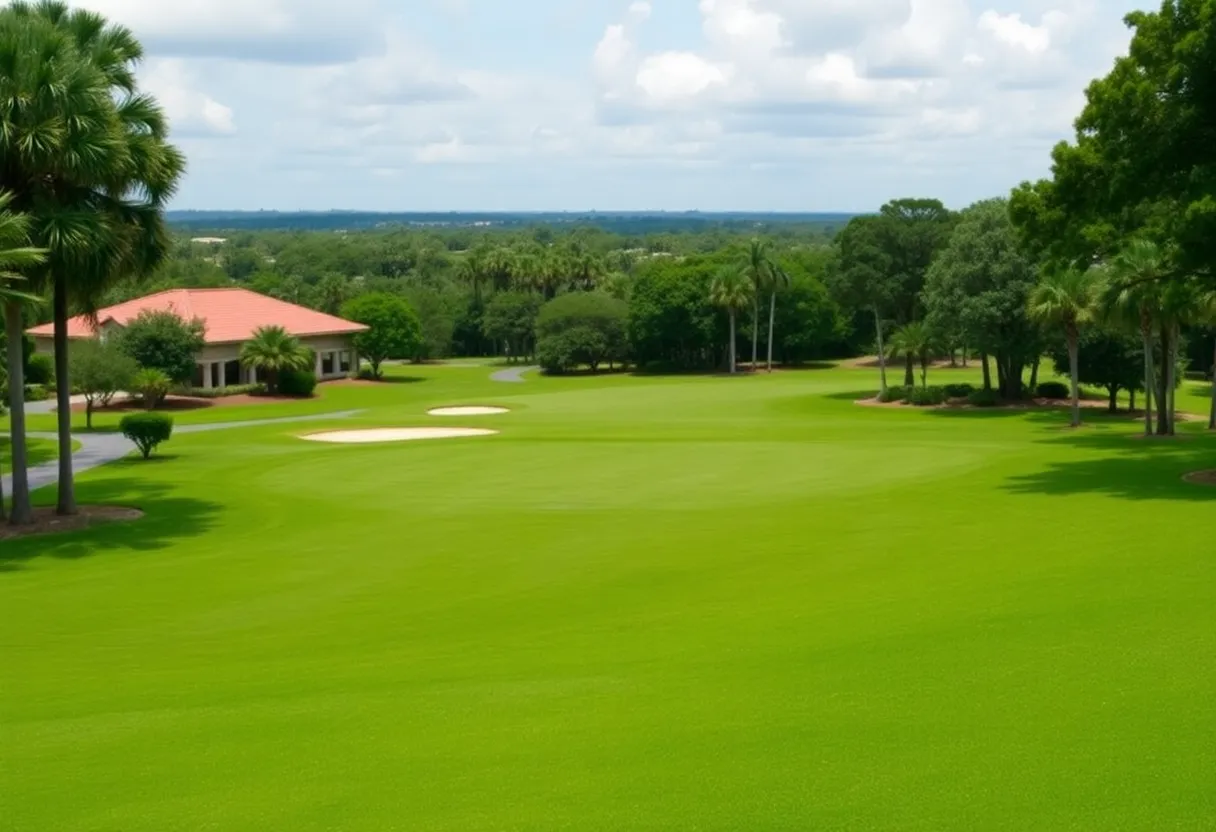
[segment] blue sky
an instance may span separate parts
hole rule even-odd
[[[891,197],[934,196],[957,208],[1046,173],[1051,145],[1070,134],[1088,80],[1105,72],[1130,39],[1121,17],[1139,4],[1123,0],[329,0],[76,0],[130,26],[147,46],[143,83],[163,101],[191,165],[176,208],[432,210],[871,210]]]

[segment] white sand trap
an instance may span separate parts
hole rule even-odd
[[[500,407],[480,406],[459,406],[455,407],[445,407],[428,410],[428,415],[444,417],[457,417],[474,416],[497,415],[509,413],[509,409]]]
[[[301,438],[312,441],[345,444],[365,444],[484,436],[496,434],[498,431],[468,428],[388,428],[384,429],[353,430],[335,431],[306,435]]]

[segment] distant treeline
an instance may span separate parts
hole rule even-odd
[[[430,212],[384,213],[374,212],[174,211],[167,214],[169,222],[181,230],[221,232],[263,230],[290,230],[333,231],[399,227],[511,229],[548,226],[567,227],[589,227],[619,235],[643,235],[667,233],[696,233],[716,229],[738,232],[771,232],[777,230],[831,237],[855,215],[839,213],[758,213],[736,212],[711,213],[695,212],[580,212],[498,213]]]

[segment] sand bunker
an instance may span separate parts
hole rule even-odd
[[[428,415],[444,417],[454,417],[477,416],[506,414],[510,412],[507,408],[486,406],[458,406],[454,407],[445,407],[428,410]]]
[[[484,436],[496,434],[497,431],[467,428],[386,428],[379,429],[333,431],[306,435],[301,438],[312,441],[345,444],[365,444]]]

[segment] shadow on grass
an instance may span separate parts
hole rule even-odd
[[[375,385],[398,385],[422,383],[430,380],[423,377],[385,374],[381,378],[373,380],[360,380],[368,384]]]
[[[1102,432],[1066,431],[1038,442],[1050,444],[1064,444],[1077,449],[1101,453],[1102,457],[1050,463],[1043,471],[1011,478],[1002,488],[1012,493],[1064,495],[1094,493],[1134,500],[1183,500],[1191,502],[1216,502],[1216,488],[1185,482],[1182,477],[1194,472],[1216,468],[1216,442],[1201,433],[1188,431],[1176,439],[1143,440],[1133,432]]]
[[[0,574],[21,571],[28,563],[42,558],[71,561],[113,553],[147,553],[163,550],[184,539],[195,537],[210,530],[223,507],[218,503],[175,496],[174,489],[165,485],[153,483],[132,476],[79,484],[77,498],[81,505],[103,505],[136,508],[144,512],[145,517],[131,522],[99,523],[83,531],[30,537],[5,541],[0,552]],[[120,469],[152,464],[139,459],[125,459],[112,464],[111,468]],[[168,461],[171,457],[154,457],[152,461]]]
[[[54,460],[58,457],[56,444],[50,440],[35,439],[27,442],[28,467],[34,467]],[[11,468],[11,441],[7,438],[0,438],[0,462],[6,472]]]

